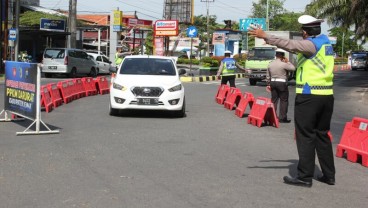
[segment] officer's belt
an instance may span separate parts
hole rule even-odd
[[[333,86],[310,86],[308,87],[312,90],[322,90],[333,89]],[[303,85],[298,84],[297,86],[296,84],[296,88],[302,88],[305,86]]]
[[[278,78],[271,78],[271,81],[280,82],[286,82],[286,79]]]

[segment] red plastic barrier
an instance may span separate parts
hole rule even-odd
[[[242,118],[246,109],[248,105],[248,103],[251,110],[253,105],[254,99],[253,93],[245,92],[237,107],[235,111],[235,115],[236,115],[241,118]]]
[[[56,83],[50,83],[46,85],[46,86],[50,93],[51,99],[53,103],[53,106],[56,107],[60,106],[61,105],[63,101],[59,90]]]
[[[216,102],[219,104],[223,104],[225,100],[230,89],[231,88],[227,85],[220,85],[218,89],[217,95],[216,98]]]
[[[80,95],[75,85],[73,80],[71,79],[69,80],[67,80],[69,87],[69,89],[71,93],[72,99],[75,100],[80,98]]]
[[[68,103],[72,101],[73,99],[73,95],[69,87],[68,81],[61,81],[59,82],[58,82],[57,86],[59,89],[61,93],[62,98],[64,103]]]
[[[337,146],[336,157],[343,157],[345,152],[347,156],[347,160],[357,163],[359,157],[361,157],[362,165],[368,168],[368,119],[359,118],[355,116],[352,121],[346,123],[340,142]]]
[[[82,81],[86,94],[86,96],[96,95],[97,93],[97,91],[95,83],[92,77],[85,77],[80,80]]]
[[[74,86],[75,88],[77,93],[79,96],[79,98],[84,97],[86,96],[86,92],[82,82],[81,78],[75,78],[74,80],[73,78]]]
[[[249,115],[248,116],[248,124],[257,125],[255,126],[261,127],[261,126],[263,122],[264,121],[266,125],[271,125],[276,127],[277,129],[279,126],[279,122],[277,118],[273,103],[271,101],[269,98],[259,97],[260,98],[256,98],[255,102],[254,102],[251,110]]]
[[[108,94],[110,91],[108,80],[104,76],[100,76],[95,79],[96,86],[97,84],[97,89],[100,94]]]
[[[238,106],[240,101],[242,97],[242,95],[241,90],[237,88],[231,87],[228,93],[228,95],[225,102],[224,103],[224,107],[230,110],[233,110],[235,103],[237,107]]]
[[[41,85],[41,107],[44,107],[47,113],[51,111],[53,108],[53,103],[51,97],[51,96],[47,87],[43,85],[42,87]]]

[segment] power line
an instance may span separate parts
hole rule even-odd
[[[127,3],[120,0],[115,0],[118,2],[123,3],[130,6],[137,8],[142,9],[149,12],[157,14],[160,14],[155,11],[149,10],[145,8],[140,7],[130,4]]]

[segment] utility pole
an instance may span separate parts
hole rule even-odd
[[[210,37],[209,30],[209,4],[210,2],[214,2],[216,0],[201,0],[201,2],[205,2],[206,3],[207,13],[207,56],[209,56],[210,50],[209,41]]]
[[[269,31],[269,0],[267,0],[266,9],[266,30]]]
[[[69,8],[68,23],[70,35],[68,39],[68,47],[71,48],[76,48],[76,31],[77,27],[76,20],[77,20],[76,16],[77,4],[77,0],[69,0]]]
[[[19,21],[20,5],[20,0],[16,0],[15,11],[15,21],[16,37],[15,44],[14,51],[15,49],[14,53],[15,57],[14,58],[15,61],[18,61],[19,47]]]

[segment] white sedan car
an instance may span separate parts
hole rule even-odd
[[[185,101],[184,88],[180,80],[179,75],[185,74],[185,69],[177,69],[177,68],[172,58],[160,56],[135,55],[126,57],[125,58],[117,71],[112,68],[111,72],[116,72],[116,75],[112,82],[110,89],[110,102],[109,111],[110,115],[117,115],[120,109],[161,110],[170,111],[174,113],[176,117],[185,117]]]
[[[108,74],[110,72],[110,68],[113,68],[112,63],[106,56],[102,54],[92,53],[86,53],[91,57],[92,57],[95,62],[97,62],[98,68],[98,73],[96,74]]]

